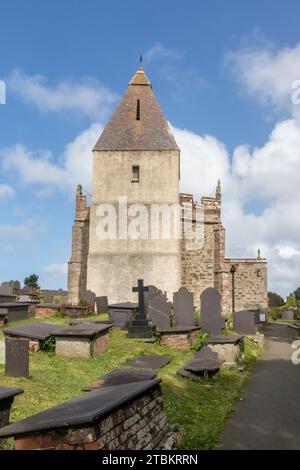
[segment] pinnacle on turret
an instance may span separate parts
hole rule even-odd
[[[221,200],[222,195],[221,188],[221,183],[219,178],[217,183],[215,196],[217,200]]]

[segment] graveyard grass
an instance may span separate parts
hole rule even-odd
[[[116,368],[121,367],[126,360],[142,354],[165,354],[173,356],[173,361],[158,372],[159,377],[163,379],[162,386],[165,410],[169,423],[176,425],[181,429],[183,436],[180,448],[187,450],[209,449],[218,442],[218,436],[225,420],[232,411],[260,351],[254,343],[248,339],[245,340],[245,364],[242,370],[233,370],[221,369],[220,373],[207,382],[197,382],[177,376],[175,371],[185,362],[194,356],[193,352],[185,353],[172,348],[163,347],[156,343],[146,343],[141,340],[127,339],[126,332],[119,329],[113,329],[110,333],[110,347],[108,351],[99,357],[90,359],[69,359],[55,356],[54,354],[42,352],[30,354],[30,379],[16,379],[5,377],[4,372],[4,366],[0,364],[0,383],[4,386],[22,387],[25,393],[15,399],[11,414],[11,423],[61,403],[68,399],[81,394],[81,388],[100,376],[105,374]],[[61,318],[41,320],[46,322],[65,323]],[[13,448],[12,439],[5,444],[5,449]],[[0,331],[0,340],[2,335]]]

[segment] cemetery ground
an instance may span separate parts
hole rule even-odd
[[[13,404],[10,421],[14,422],[61,403],[71,398],[82,394],[82,388],[97,378],[111,371],[116,368],[124,366],[124,361],[143,354],[165,354],[173,357],[172,362],[158,371],[158,375],[162,380],[162,386],[165,410],[169,423],[177,425],[182,433],[181,448],[187,450],[209,449],[216,444],[225,420],[234,409],[241,391],[247,380],[259,354],[260,350],[255,343],[246,338],[244,351],[245,361],[241,369],[231,369],[221,368],[220,372],[213,378],[207,381],[196,382],[176,375],[176,371],[181,365],[194,356],[194,351],[184,352],[175,349],[160,345],[158,341],[151,343],[136,339],[128,339],[124,330],[113,328],[109,335],[110,346],[108,351],[100,356],[88,359],[80,358],[73,359],[56,356],[53,352],[46,352],[30,353],[30,379],[16,379],[5,377],[4,372],[4,366],[0,364],[0,378],[2,386],[19,387],[24,388],[24,393],[16,398]],[[48,323],[65,324],[65,319],[57,317],[50,319],[40,320]],[[13,440],[8,440],[3,449],[13,449]],[[93,319],[107,319],[104,315],[97,315]],[[32,321],[32,320],[18,322],[18,325]],[[4,338],[0,328],[0,339]]]

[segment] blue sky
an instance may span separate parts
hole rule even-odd
[[[300,79],[300,66],[295,65],[298,56],[300,4],[296,1],[226,1],[126,1],[66,0],[42,2],[35,0],[2,0],[0,8],[0,78],[7,83],[7,104],[0,106],[0,258],[0,280],[21,279],[33,271],[40,274],[43,287],[66,287],[65,264],[70,255],[71,226],[74,214],[73,189],[83,173],[83,183],[90,191],[89,182],[90,148],[138,65],[139,54],[144,55],[144,67],[151,80],[162,109],[175,130],[175,136],[182,146],[184,170],[183,189],[201,195],[210,195],[219,176],[224,184],[224,223],[227,229],[228,255],[253,256],[259,246],[270,261],[270,287],[285,295],[300,284],[298,226],[293,220],[295,192],[289,193],[290,185],[300,164],[298,155],[292,144],[298,139],[299,114],[289,101],[289,87],[292,80]],[[291,162],[279,169],[278,162]]]

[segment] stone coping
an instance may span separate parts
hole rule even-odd
[[[100,333],[104,332],[109,331],[110,327],[110,325],[93,325],[83,324],[85,325],[76,326],[65,328],[58,329],[51,334],[55,337],[92,337]]]
[[[236,336],[238,335],[232,336],[225,336],[219,335],[221,336],[214,336],[205,340],[204,342],[207,344],[236,344],[240,342],[244,337],[245,336]]]
[[[300,324],[288,324],[287,326],[294,329],[300,330]]]
[[[138,308],[138,304],[136,303],[126,302],[124,303],[120,303],[108,305],[107,309],[122,309],[126,310],[130,309],[133,310]]]
[[[159,379],[140,382],[108,387],[86,393],[47,410],[43,411],[25,419],[5,427],[0,430],[0,437],[8,437],[59,429],[66,429],[70,427],[88,426],[110,414],[110,413],[123,406],[132,400],[137,398],[158,385],[162,381]]]
[[[61,304],[47,303],[41,303],[37,305],[36,304],[36,308],[46,308],[59,309],[61,308]]]
[[[0,387],[0,401],[11,397],[14,397],[23,393],[24,391],[24,390],[20,388],[4,387]]]
[[[34,322],[18,326],[12,327],[6,327],[2,332],[11,336],[18,337],[22,337],[31,339],[44,340],[51,336],[59,329],[59,325],[44,323],[40,322]]]
[[[201,330],[201,326],[173,326],[175,327],[159,328],[156,330],[160,333],[166,334],[179,333],[186,333],[199,330],[200,331]]]

